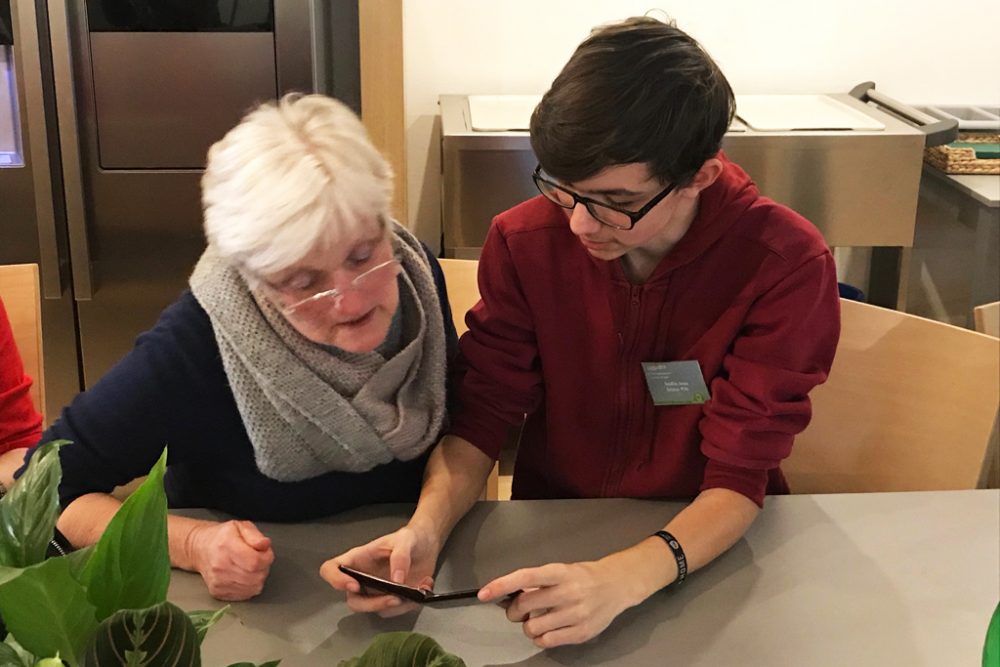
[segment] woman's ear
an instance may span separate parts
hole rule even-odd
[[[711,158],[706,160],[691,180],[681,191],[685,196],[692,197],[697,197],[701,191],[712,185],[722,173],[724,167],[722,161],[717,158]]]

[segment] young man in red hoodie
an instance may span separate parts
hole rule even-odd
[[[327,562],[322,573],[334,586],[346,590],[352,609],[391,614],[408,608],[393,596],[363,597],[356,584],[335,570],[338,563],[387,573],[397,581],[425,582],[452,527],[475,500],[509,430],[524,423],[513,480],[513,498],[645,497],[690,499],[690,504],[653,536],[599,560],[518,570],[484,585],[479,598],[492,601],[524,589],[506,612],[542,648],[585,641],[601,632],[619,613],[713,560],[740,539],[760,511],[766,494],[789,491],[778,466],[810,419],[809,391],[828,376],[839,334],[839,300],[833,257],[817,229],[796,213],[760,195],[750,178],[719,150],[734,111],[734,96],[724,75],[695,41],[677,28],[642,17],[596,30],[577,50],[531,116],[531,142],[540,164],[533,177],[541,195],[497,216],[483,248],[479,271],[481,302],[468,314],[455,385],[459,407],[452,415],[450,430],[430,459],[421,501],[407,527]]]

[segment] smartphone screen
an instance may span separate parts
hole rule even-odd
[[[359,582],[363,590],[367,588],[395,595],[401,598],[423,604],[456,600],[477,598],[479,589],[471,589],[442,593],[435,593],[430,590],[417,588],[393,582],[389,580],[342,565],[340,565],[339,569]]]

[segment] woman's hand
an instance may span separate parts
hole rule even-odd
[[[238,601],[249,599],[259,594],[262,590],[274,557],[270,539],[262,534],[251,521],[232,521],[221,523],[202,523],[192,529],[188,539],[190,560],[205,582],[211,595],[219,600]]]
[[[433,574],[441,546],[430,534],[406,525],[397,531],[350,550],[325,562],[320,569],[320,574],[332,587],[346,592],[348,607],[354,612],[374,612],[384,617],[398,616],[416,608],[416,603],[405,601],[394,595],[373,592],[369,595],[362,594],[361,586],[356,580],[340,571],[338,566],[343,565],[400,583],[420,588],[431,588],[433,584]]]
[[[522,569],[496,579],[485,585],[478,594],[481,601],[498,601],[508,595],[521,591],[508,606],[506,612],[510,621],[522,624],[523,631],[538,647],[545,648],[584,642],[598,635],[624,610],[638,603],[626,577],[621,570],[615,569],[607,558],[600,561],[563,564],[550,564],[539,567]]]

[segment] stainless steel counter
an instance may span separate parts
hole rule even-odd
[[[962,174],[948,174],[930,165],[925,165],[923,173],[944,183],[949,184],[974,199],[982,205],[991,208],[1000,207],[1000,174],[984,175]]]
[[[752,176],[764,194],[793,208],[816,224],[831,246],[870,246],[909,247],[912,243],[924,137],[922,131],[845,93],[830,97],[883,123],[884,130],[827,130],[760,132],[738,123],[723,139],[723,150]],[[535,165],[527,131],[475,132],[469,119],[468,95],[444,95],[440,97],[442,128],[443,172],[442,180],[444,249],[446,256],[477,257],[492,216],[537,193],[529,177]]]
[[[400,526],[408,515],[409,506],[368,507],[316,523],[293,525],[262,524],[261,529],[273,539],[277,558],[262,596],[233,606],[232,613],[210,631],[204,645],[205,664],[228,664],[237,660],[282,659],[282,666],[329,665],[360,653],[379,631],[414,630],[431,635],[472,667],[503,665],[617,665],[633,667],[673,665],[855,665],[979,665],[987,623],[1000,595],[1000,490],[774,497],[743,540],[709,567],[692,575],[680,589],[660,593],[618,618],[600,637],[584,645],[539,651],[491,604],[431,610],[393,620],[349,613],[341,597],[318,577],[318,568],[325,558]],[[682,507],[676,503],[628,500],[482,502],[462,521],[446,548],[438,588],[477,586],[510,569],[552,561],[591,559],[635,542],[661,526]],[[168,597],[186,609],[217,608],[197,575],[175,571]]]
[[[1000,175],[957,175],[947,174],[930,165],[924,165],[917,212],[914,244],[911,252],[906,302],[907,312],[960,326],[973,327],[973,307],[1000,300]]]

